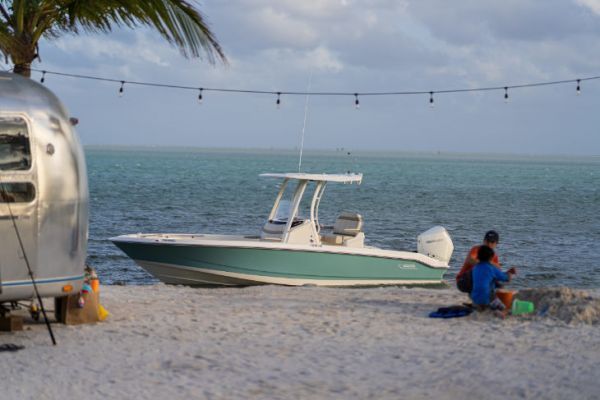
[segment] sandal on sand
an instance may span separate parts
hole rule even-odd
[[[467,316],[473,312],[472,308],[459,305],[454,306],[440,308],[436,311],[430,313],[429,316],[431,318],[454,318]]]

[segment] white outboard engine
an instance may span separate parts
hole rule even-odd
[[[418,253],[426,255],[430,257],[446,263],[450,261],[454,248],[451,238],[446,229],[441,226],[435,226],[419,235],[417,239]]]

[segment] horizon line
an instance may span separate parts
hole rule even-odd
[[[363,154],[387,154],[391,155],[395,154],[436,156],[440,155],[453,156],[472,156],[507,157],[546,158],[582,158],[595,159],[600,158],[600,154],[546,153],[517,153],[495,152],[485,152],[438,150],[400,150],[378,149],[356,149],[343,147],[333,148],[312,148],[304,148],[304,151],[319,153],[342,153],[347,152]],[[82,144],[83,148],[92,150],[96,149],[119,150],[135,149],[158,150],[195,151],[202,150],[206,151],[225,152],[299,152],[299,147],[238,147],[182,145],[160,145],[126,144]]]

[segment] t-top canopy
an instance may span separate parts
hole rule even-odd
[[[291,179],[301,180],[316,181],[336,182],[349,183],[361,183],[362,179],[362,174],[322,174],[300,173],[264,173],[259,175],[262,177],[269,177]]]

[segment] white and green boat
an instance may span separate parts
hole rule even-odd
[[[110,238],[113,242],[139,265],[161,281],[171,284],[202,285],[257,285],[262,284],[338,286],[403,285],[441,283],[453,250],[453,243],[444,227],[437,226],[420,235],[417,240],[417,252],[382,249],[365,245],[362,215],[343,211],[331,227],[324,227],[319,222],[319,204],[327,183],[332,182],[361,184],[363,174],[344,174],[340,175],[297,173],[280,174],[262,174],[261,176],[283,179],[273,207],[260,235],[162,234],[133,234]],[[304,210],[309,216],[300,217]],[[312,190],[312,197],[304,196]]]

